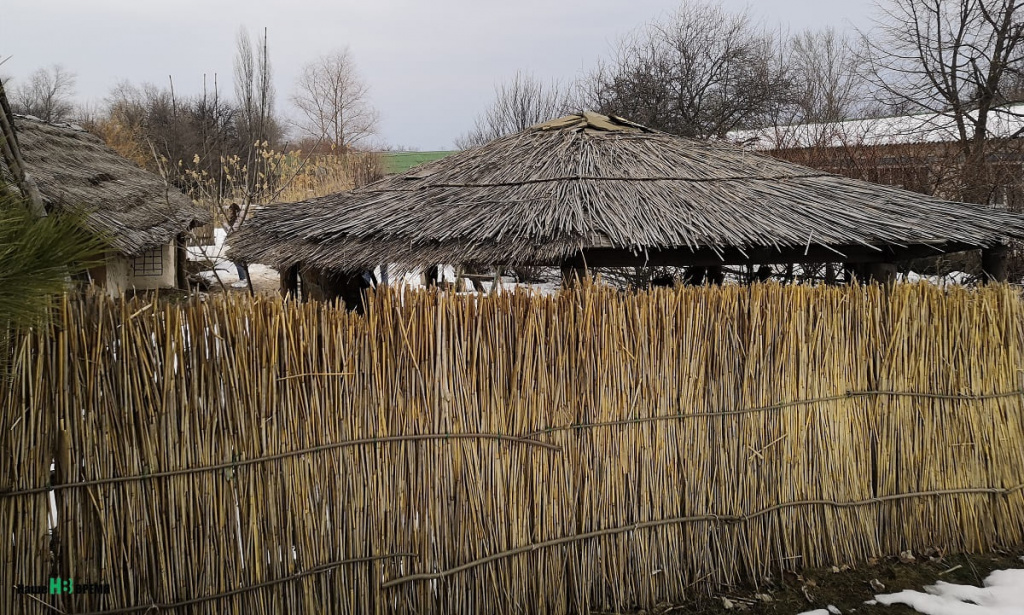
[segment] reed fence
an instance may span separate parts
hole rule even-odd
[[[958,552],[1024,543],[1023,302],[1009,286],[972,290],[923,286],[821,288],[757,286],[663,290],[628,295],[593,286],[547,298],[520,293],[476,297],[430,292],[374,295],[363,318],[329,306],[231,295],[188,303],[65,299],[51,326],[23,334],[10,350],[14,370],[0,391],[0,574],[6,587],[46,585],[51,577],[109,585],[110,594],[0,592],[0,611],[32,613],[202,613],[581,612],[650,607],[741,583],[762,584],[785,569],[861,562],[869,557],[934,546]]]

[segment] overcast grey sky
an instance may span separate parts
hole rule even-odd
[[[511,78],[520,68],[544,79],[571,80],[608,53],[617,39],[631,30],[680,6],[671,0],[520,0],[516,1],[472,0],[293,0],[287,3],[277,0],[7,0],[0,23],[0,57],[7,58],[0,72],[18,81],[39,67],[60,63],[77,74],[78,101],[100,103],[112,86],[122,80],[165,86],[171,74],[178,94],[201,93],[204,73],[211,85],[216,73],[222,93],[232,94],[232,61],[238,28],[247,27],[255,38],[267,27],[280,111],[292,113],[288,99],[302,65],[317,56],[347,45],[370,89],[371,101],[381,114],[379,141],[387,145],[425,150],[452,148],[454,140],[471,128],[475,117],[492,101],[495,83]],[[832,25],[838,29],[868,27],[874,0],[722,0],[728,10],[747,9],[767,24],[795,31]]]

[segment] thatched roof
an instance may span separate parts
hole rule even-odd
[[[416,168],[356,190],[258,211],[234,238],[234,249],[249,260],[281,267],[299,263],[331,269],[362,268],[386,261],[415,265],[438,262],[525,263],[556,263],[574,255],[612,251],[651,254],[666,250],[722,257],[754,251],[796,254],[823,247],[832,252],[923,246],[937,249],[991,246],[1011,237],[1024,237],[1024,217],[980,206],[944,201],[886,186],[845,178],[761,155],[727,144],[692,140],[654,131],[619,118],[586,113],[555,120]]]
[[[162,178],[139,167],[110,149],[97,137],[76,126],[51,124],[28,116],[15,116],[15,130],[27,171],[36,182],[49,210],[76,210],[85,212],[86,224],[94,231],[106,237],[114,249],[127,255],[136,255],[150,248],[165,244],[194,225],[208,222],[211,216],[208,211],[193,204],[189,198],[172,186],[168,186]],[[0,171],[7,171],[0,159]]]

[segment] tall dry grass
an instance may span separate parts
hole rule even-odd
[[[255,161],[247,161],[237,156],[222,157],[219,162],[219,172],[214,175],[200,168],[202,161],[198,154],[189,162],[179,160],[173,181],[184,184],[195,201],[222,208],[229,203],[264,205],[271,203],[289,203],[352,189],[379,179],[383,172],[379,154],[371,152],[346,152],[322,154],[306,154],[297,150],[282,152],[268,148],[264,142],[255,151]]]
[[[3,583],[39,583],[52,573],[110,583],[110,597],[44,597],[67,612],[172,604],[180,612],[579,612],[651,607],[739,583],[763,583],[784,569],[855,562],[905,549],[981,550],[1024,542],[1024,425],[1020,378],[1024,305],[1008,286],[971,290],[922,286],[817,288],[768,286],[676,289],[628,295],[593,286],[551,297],[514,293],[477,297],[429,292],[373,295],[365,318],[328,306],[230,295],[186,305],[142,302],[68,301],[53,329],[26,334],[12,352],[18,370],[0,398],[0,526],[15,540],[1,552]],[[57,561],[51,563],[45,512],[52,459],[59,461],[52,487],[59,508]],[[0,611],[45,612],[30,601],[7,592]]]

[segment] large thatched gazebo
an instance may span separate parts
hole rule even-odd
[[[996,279],[1004,275],[1000,264],[1007,239],[1024,237],[1024,216],[981,206],[945,201],[891,187],[850,179],[756,154],[724,143],[696,141],[652,130],[617,117],[585,113],[557,119],[352,191],[259,211],[235,238],[233,250],[284,271],[344,272],[370,268],[385,262],[419,266],[436,263],[543,264],[570,267],[661,265],[701,267],[741,264],[841,262],[866,274],[882,276],[898,261],[956,251],[985,249],[985,266]]]

